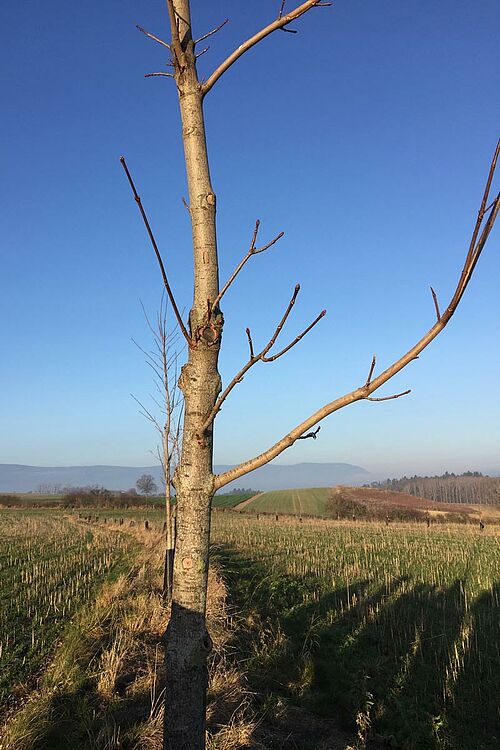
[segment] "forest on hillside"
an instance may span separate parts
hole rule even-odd
[[[500,477],[485,476],[479,472],[468,471],[461,474],[448,473],[438,476],[414,476],[409,478],[405,476],[399,479],[388,479],[382,482],[372,483],[370,486],[402,492],[416,497],[425,498],[440,502],[468,504],[481,504],[496,505],[500,504]]]

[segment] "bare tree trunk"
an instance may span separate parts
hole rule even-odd
[[[202,104],[202,94],[197,77],[191,30],[188,0],[175,0],[169,4],[175,76],[179,95],[192,227],[194,259],[194,300],[190,315],[190,334],[192,339],[187,362],[182,369],[179,384],[184,396],[184,420],[182,453],[174,477],[177,500],[177,532],[171,617],[165,637],[167,683],[165,701],[164,749],[169,750],[202,750],[205,746],[205,709],[207,678],[206,660],[212,645],[205,624],[206,597],[211,503],[213,494],[212,451],[212,429],[203,431],[204,420],[213,407],[222,386],[217,366],[223,317],[211,309],[210,300],[215,300],[218,293],[218,268],[215,219],[216,205],[210,179]]]

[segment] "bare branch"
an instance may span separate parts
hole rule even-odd
[[[194,41],[195,46],[206,39],[215,34],[219,31],[228,23],[229,19],[227,17],[219,26]]]
[[[275,355],[268,357],[262,357],[262,362],[272,362],[276,360],[289,351],[293,347],[326,315],[326,310],[322,310],[321,312],[307,328],[300,334],[289,344],[283,349]]]
[[[140,32],[144,34],[148,37],[153,40],[170,50],[171,49],[171,45],[154,35],[149,32],[142,27],[138,25],[136,25],[136,27]]]
[[[211,305],[212,310],[216,308],[226,291],[233,282],[246,263],[252,256],[263,252],[271,247],[276,243],[284,236],[284,232],[281,232],[264,246],[257,248],[255,246],[260,225],[260,220],[257,218],[255,225],[249,249],[247,253],[238,265],[222,288],[217,296]]]
[[[147,78],[150,77],[168,77],[175,78],[174,74],[167,72],[154,72],[152,73],[146,74],[143,76]]]
[[[411,394],[411,389],[390,396],[384,397],[366,397],[367,402],[368,401],[379,402],[396,399],[409,394],[410,392]]]
[[[253,342],[251,336],[250,328],[246,327],[246,333],[249,345],[250,355],[250,359],[254,359],[254,355]]]
[[[205,96],[208,92],[224,73],[246,52],[270,34],[302,16],[315,6],[325,5],[317,0],[308,0],[283,16],[282,12],[276,20],[259,31],[243,43],[222,63],[218,67],[201,87],[202,96]]]
[[[130,173],[124,157],[122,156],[120,160],[125,172],[133,193],[136,202],[138,206],[149,236],[159,264],[165,288],[180,328],[187,342],[191,346],[193,342],[187,331],[180,314],[168,281],[164,265],[155,239],[141,201]]]
[[[372,360],[370,368],[367,379],[365,385],[368,386],[370,385],[372,376],[373,374],[376,363],[376,354],[374,354]]]
[[[317,435],[319,432],[322,426],[318,426],[317,429],[299,437],[299,440],[312,438],[312,439],[316,440],[317,439]]]
[[[430,287],[435,307],[436,314],[438,322],[441,318],[441,316],[437,297],[436,293],[432,286]]]
[[[500,193],[491,206],[490,213],[478,241],[477,239],[486,210],[487,201],[500,150],[500,140],[492,160],[480,209],[471,242],[455,292],[446,310],[420,340],[376,378],[371,381],[372,369],[365,384],[323,406],[294,428],[266,451],[220,475],[215,476],[213,489],[217,490],[228,483],[264,465],[276,457],[293,444],[316,424],[331,414],[357,401],[364,400],[372,400],[377,401],[393,399],[406,395],[409,391],[382,398],[370,398],[371,394],[392,378],[418,356],[443,330],[453,315],[462,297],[500,210]]]
[[[274,361],[288,351],[306,335],[327,312],[323,310],[320,314],[309,326],[286,347],[275,356],[268,357],[266,356],[275,343],[295,303],[295,301],[300,290],[300,285],[297,284],[283,316],[265,347],[256,356],[254,353],[253,343],[249,328],[246,329],[247,338],[249,343],[250,353],[250,357],[247,362],[233,378],[228,385],[220,395],[204,423],[200,433],[204,433],[212,423],[220,410],[224,401],[236,385],[241,382],[249,369],[259,361],[266,363]],[[254,243],[258,226],[256,225],[252,242]]]
[[[207,46],[207,47],[203,49],[199,54],[198,52],[195,56],[195,59],[197,59],[199,58],[204,54],[209,51],[210,47],[211,46]]]
[[[172,38],[171,48],[173,52],[178,65],[183,69],[186,65],[186,57],[180,41],[178,20],[174,5],[173,0],[166,0],[169,16]]]

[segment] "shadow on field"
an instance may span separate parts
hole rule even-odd
[[[283,735],[284,741],[268,747],[329,748],[341,747],[327,741],[334,722],[356,737],[360,747],[411,750],[490,750],[500,747],[499,713],[500,675],[498,626],[500,593],[498,586],[480,598],[468,610],[461,579],[446,588],[413,582],[410,578],[393,579],[389,585],[376,588],[367,579],[324,593],[316,576],[294,577],[275,573],[270,566],[245,559],[236,550],[226,547],[219,555],[237,611],[244,617],[238,649],[244,661],[251,689],[257,694],[264,723]]]

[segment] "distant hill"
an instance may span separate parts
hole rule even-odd
[[[126,490],[133,487],[140,475],[145,473],[153,475],[159,487],[161,487],[162,470],[160,466],[133,467],[98,465],[94,466],[44,467],[14,464],[0,464],[0,492],[33,492],[42,491],[49,493],[68,486],[79,487],[98,485],[111,490]],[[369,482],[372,477],[366,470],[359,466],[343,463],[303,463],[286,466],[272,463],[258,469],[224,487],[222,491],[227,492],[243,485],[259,491],[278,489],[330,486],[339,484],[360,485]],[[233,468],[229,465],[214,466],[215,473],[221,473]]]

